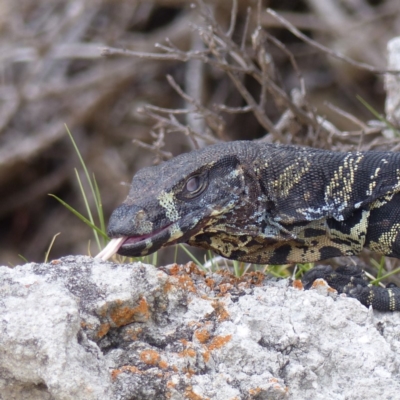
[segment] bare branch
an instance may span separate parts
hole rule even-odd
[[[236,114],[245,113],[253,111],[253,109],[251,106],[237,107],[229,107],[222,104],[218,104],[214,106],[219,110],[232,114]]]
[[[359,119],[353,115],[345,111],[329,102],[325,102],[324,104],[330,109],[334,111],[338,114],[352,122],[363,130],[367,130],[368,126],[363,122]]]
[[[236,24],[237,13],[238,9],[238,1],[236,0],[232,0],[232,4],[231,15],[230,24],[227,34],[226,32],[227,37],[232,37]]]
[[[241,43],[240,47],[241,51],[244,51],[246,43],[249,25],[250,20],[251,16],[251,9],[249,6],[246,11],[246,16],[245,23],[243,31]]]
[[[145,106],[142,111],[146,115],[152,118],[157,121],[156,129],[159,129],[161,127],[165,128],[167,133],[178,132],[182,133],[197,142],[195,138],[200,139],[208,144],[214,144],[218,142],[218,140],[207,132],[198,132],[193,130],[179,122],[174,116],[173,114],[169,114],[169,119],[152,111]]]
[[[132,139],[132,143],[153,153],[157,156],[154,160],[155,165],[156,164],[163,160],[165,160],[169,159],[173,157],[173,154],[169,152],[163,150],[162,151],[160,146],[154,143],[150,145],[142,141],[137,139]]]
[[[306,96],[306,87],[305,83],[304,78],[299,68],[295,58],[293,54],[286,47],[282,42],[273,36],[271,35],[266,31],[264,31],[265,34],[267,39],[283,52],[284,52],[289,59],[290,62],[298,78],[300,85],[300,89],[303,96]]]
[[[169,61],[182,61],[186,62],[193,58],[202,58],[201,56],[207,55],[207,52],[191,51],[186,52],[182,51],[178,51],[174,49],[171,49],[166,46],[156,43],[154,47],[159,48],[169,52],[167,54],[163,53],[149,52],[131,51],[131,50],[115,48],[107,47],[100,47],[101,55],[105,57],[114,56],[127,56],[136,57],[155,60]]]
[[[171,75],[167,75],[167,79],[169,83],[179,95],[194,107],[195,111],[204,117],[211,129],[212,129],[216,132],[217,136],[221,136],[223,132],[225,124],[224,120],[217,114],[203,106],[201,103],[185,93],[176,82]]]
[[[356,61],[353,59],[326,47],[303,34],[288,21],[282,17],[277,13],[271,9],[267,8],[266,12],[283,24],[291,33],[311,46],[335,58],[342,60],[355,67],[379,74],[383,74],[387,73],[392,74],[400,74],[400,70],[390,70],[377,68],[365,63]]]
[[[193,112],[193,110],[187,109],[173,109],[165,108],[157,106],[151,105],[152,104],[147,104],[145,107],[146,109],[162,113],[169,114],[187,114],[191,112]],[[143,108],[139,108],[138,111],[139,112],[143,112]]]

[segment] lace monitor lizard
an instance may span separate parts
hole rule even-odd
[[[134,176],[128,198],[113,213],[109,221],[108,234],[116,243],[114,252],[128,256],[143,256],[154,252],[163,247],[183,242],[205,249],[210,249],[226,258],[254,263],[278,264],[315,262],[333,257],[356,255],[365,247],[383,255],[400,258],[400,153],[371,151],[345,153],[284,145],[244,141],[218,144],[178,156],[157,166],[142,169]],[[316,278],[324,278],[334,288],[380,310],[400,310],[400,288],[394,287],[381,288],[368,286],[359,269],[343,268],[335,272],[329,267],[314,267],[304,278],[306,288]]]

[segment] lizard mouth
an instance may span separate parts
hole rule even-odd
[[[140,235],[121,236],[112,239],[108,244],[95,258],[105,261],[117,253],[124,256],[133,257],[141,257],[155,252],[161,248],[170,245],[187,242],[193,236],[199,233],[206,225],[210,224],[210,216],[213,214],[210,212],[201,219],[193,217],[193,213],[189,214],[177,221],[172,222],[163,227],[148,234]],[[118,235],[114,230],[113,236]],[[219,213],[214,212],[214,217]]]
[[[112,257],[116,253],[132,257],[136,257],[145,255],[156,250],[154,247],[161,247],[159,243],[163,244],[170,238],[171,234],[170,228],[172,223],[164,227],[151,233],[142,235],[124,236],[111,239],[109,243],[95,258],[105,261]]]
[[[136,235],[126,237],[126,240],[122,243],[121,247],[125,247],[145,240],[150,238],[154,238],[156,237],[168,229],[172,224],[172,223],[164,227],[148,234],[140,235],[136,236]]]

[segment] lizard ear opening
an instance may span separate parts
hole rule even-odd
[[[197,174],[189,177],[186,181],[183,189],[179,196],[180,198],[185,199],[193,199],[199,195],[205,190],[208,185],[208,174]]]

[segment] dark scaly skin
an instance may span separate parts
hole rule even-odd
[[[304,275],[302,281],[305,289],[309,289],[314,281],[319,278],[324,279],[329,285],[340,293],[344,293],[359,300],[363,304],[368,307],[372,305],[374,309],[381,311],[400,311],[400,288],[393,284],[389,284],[386,288],[375,286],[371,287],[365,274],[358,266],[352,266],[338,267],[335,272],[329,265],[321,265],[313,268]]]
[[[277,264],[314,262],[337,256],[356,255],[365,247],[384,255],[400,258],[400,238],[398,234],[400,226],[400,153],[388,152],[362,152],[344,153],[289,146],[240,141],[219,144],[178,156],[157,166],[143,169],[135,175],[129,195],[123,204],[114,211],[109,222],[108,233],[111,238],[128,237],[118,252],[127,256],[141,256],[152,253],[163,247],[182,242],[205,249],[210,249],[227,258],[248,262]],[[384,309],[394,309],[392,295],[389,301],[384,301]],[[400,305],[400,294],[395,302]]]

